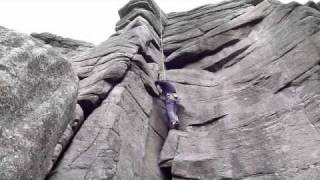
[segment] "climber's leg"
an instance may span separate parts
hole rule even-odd
[[[177,114],[177,109],[176,105],[177,106],[176,102],[169,102],[171,103],[166,103],[166,111],[167,117],[169,121],[169,125],[170,129],[177,129],[179,125],[179,120]]]

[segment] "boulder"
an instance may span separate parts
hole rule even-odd
[[[71,119],[76,104],[77,90],[78,89],[77,78],[72,70],[71,64],[53,50],[34,40],[29,36],[17,33],[0,26],[0,128],[0,178],[6,180],[12,179],[19,180],[44,179],[52,164],[51,159],[53,155],[55,147]]]

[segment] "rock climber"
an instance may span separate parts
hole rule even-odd
[[[178,129],[179,125],[179,120],[177,114],[177,104],[178,98],[176,90],[173,84],[167,81],[163,80],[157,80],[155,83],[156,86],[160,86],[162,92],[161,94],[165,96],[165,100],[164,100],[166,108],[166,115],[169,121],[169,128],[172,129]]]

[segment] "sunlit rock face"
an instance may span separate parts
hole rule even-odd
[[[205,5],[189,11],[165,14],[153,0],[132,0],[119,10],[120,21],[116,25],[116,33],[98,46],[46,33],[21,35],[0,27],[0,103],[1,120],[0,179],[36,179],[67,180],[221,180],[233,179],[250,180],[300,179],[320,180],[320,114],[320,48],[320,5],[311,1],[303,5],[296,3],[284,4],[274,0],[228,0],[217,4]],[[178,115],[181,122],[179,130],[168,130],[166,125],[165,106],[159,97],[159,92],[153,82],[164,77],[176,86],[179,97]]]

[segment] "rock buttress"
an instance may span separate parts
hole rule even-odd
[[[166,20],[166,16],[152,0],[133,0],[119,11],[121,18],[117,25],[117,32],[106,41],[91,50],[83,57],[73,60],[73,65],[80,79],[78,101],[79,112],[83,111],[85,120],[69,146],[58,161],[55,167],[48,178],[52,180],[73,180],[101,179],[160,180],[167,179],[160,170],[158,163],[161,148],[167,133],[167,129],[164,123],[161,104],[157,98],[158,92],[153,83],[158,77],[158,72],[162,64],[160,49],[160,31]]]

